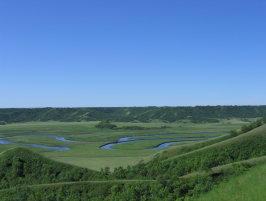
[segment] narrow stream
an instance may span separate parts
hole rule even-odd
[[[215,138],[222,134],[227,134],[228,132],[205,132],[201,132],[199,133],[177,133],[180,134],[217,134],[217,136],[207,137],[209,136],[201,137],[186,137],[172,138],[168,138],[144,139],[138,139],[136,138],[155,137],[161,136],[178,135],[176,134],[162,134],[143,136],[125,137],[120,138],[117,142],[114,142],[106,144],[100,147],[101,149],[112,150],[120,150],[118,149],[110,148],[113,146],[126,143],[141,141],[161,140],[169,140],[170,142],[161,143],[156,147],[144,150],[156,150],[166,148],[170,145],[176,143],[186,142],[191,141],[201,141],[206,140],[211,138]]]
[[[141,141],[165,140],[169,141],[170,142],[161,143],[156,147],[148,149],[142,149],[145,150],[156,150],[166,148],[170,145],[176,143],[186,142],[191,141],[201,141],[209,139],[218,137],[219,135],[229,133],[227,132],[210,132],[206,133],[200,132],[202,133],[177,133],[180,134],[217,134],[217,136],[213,136],[209,137],[208,136],[196,137],[192,137],[166,138],[158,138],[152,139],[151,137],[165,136],[178,135],[176,134],[164,134],[150,135],[144,136],[124,137],[120,138],[117,142],[114,142],[106,144],[100,147],[101,149],[110,150],[118,150],[120,149],[115,149],[111,147],[113,146],[126,143]],[[19,135],[15,136],[5,137],[0,137],[0,144],[15,145],[29,146],[42,148],[49,149],[53,149],[56,151],[63,151],[70,150],[70,148],[68,147],[52,147],[44,145],[35,144],[27,143],[16,143],[10,142],[6,139],[13,138],[33,136],[34,136],[54,138],[59,141],[70,142],[77,142],[79,141],[74,141],[68,140],[63,137],[58,136],[54,135]],[[136,139],[138,138],[143,138],[141,139]],[[149,138],[147,139],[142,139],[144,138]]]
[[[55,151],[63,151],[70,150],[70,148],[68,147],[52,147],[44,145],[35,144],[27,143],[16,143],[10,142],[4,139],[12,138],[23,137],[33,136],[46,137],[54,138],[59,141],[70,142],[75,142],[77,141],[72,141],[68,140],[63,137],[58,136],[54,135],[16,135],[18,136],[2,137],[0,139],[0,144],[16,145],[29,146],[42,148],[51,149],[55,149]]]

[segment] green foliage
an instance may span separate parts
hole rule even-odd
[[[245,133],[254,129],[266,123],[266,117],[265,117],[263,118],[262,118],[247,125],[242,126],[240,131],[233,130],[231,131],[230,132],[231,137],[234,137],[241,134]]]
[[[26,149],[20,148],[16,148],[2,154],[0,158],[0,189],[8,188],[20,185],[31,184],[52,183],[54,182],[71,181],[90,180],[103,178],[98,172],[61,163],[45,158],[33,152]]]
[[[178,147],[176,149],[166,150],[160,154],[156,155],[158,156],[160,160],[165,160],[172,157],[182,154],[190,152],[194,150],[196,150],[210,145],[218,143],[231,138],[231,136],[227,135],[214,139],[205,141],[206,142],[195,143],[195,144]]]
[[[109,120],[104,120],[100,122],[94,127],[99,128],[104,128],[113,129],[117,127],[115,124],[111,124]]]
[[[241,129],[241,132],[239,133],[245,133],[264,124],[266,123],[266,117],[263,118],[253,122],[248,125],[244,125]]]
[[[231,138],[232,137],[236,137],[239,133],[235,130],[231,130],[230,133]]]
[[[117,107],[85,108],[40,108],[26,109],[22,108],[14,109],[0,109],[0,121],[13,122],[43,121],[50,121],[50,120],[67,122],[74,121],[99,121],[107,119],[111,119],[117,122],[128,122],[132,121],[149,122],[153,120],[158,120],[166,122],[174,122],[179,120],[190,119],[193,123],[212,122],[214,123],[220,121],[217,119],[234,118],[253,118],[266,116],[266,105],[262,106],[207,106],[185,107]]]
[[[5,125],[8,124],[4,121],[0,121],[0,125]]]
[[[177,178],[169,180],[163,180],[163,177],[157,182],[138,181],[134,182],[120,182],[112,181],[101,183],[81,183],[71,184],[35,186],[29,187],[20,187],[12,188],[8,190],[0,191],[1,200],[11,201],[25,201],[23,200],[31,201],[40,200],[47,201],[58,200],[63,201],[67,200],[71,201],[80,200],[84,201],[87,200],[99,201],[103,200],[108,201],[132,200],[149,201],[158,201],[165,200],[163,201],[181,200],[179,201],[188,200],[193,200],[203,193],[211,190],[221,182],[229,180],[237,175],[241,175],[249,169],[241,165],[237,165],[230,169],[219,173],[211,174],[199,175],[185,179]]]

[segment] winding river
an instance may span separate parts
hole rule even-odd
[[[178,135],[176,134],[164,134],[150,135],[144,136],[124,137],[120,138],[117,142],[112,142],[104,145],[100,147],[101,149],[110,150],[118,150],[120,149],[115,149],[111,147],[116,145],[127,143],[141,141],[162,140],[169,140],[169,142],[162,143],[160,144],[156,147],[148,149],[141,149],[144,150],[156,150],[166,148],[170,145],[176,143],[186,142],[191,141],[201,141],[206,140],[211,138],[215,138],[221,134],[225,134],[229,132],[209,132],[201,133],[203,132],[200,133],[178,133],[181,134],[217,134],[217,136],[213,136],[209,137],[208,136],[198,137],[192,137],[166,138],[156,138],[154,139],[150,137],[154,137],[165,136],[174,135]],[[73,141],[65,139],[65,137],[62,137],[54,135],[16,135],[18,136],[0,137],[0,144],[15,145],[29,146],[42,148],[49,149],[53,149],[56,151],[63,151],[70,150],[70,148],[68,147],[54,147],[43,145],[27,143],[18,143],[10,142],[6,139],[12,138],[25,137],[29,137],[34,136],[54,138],[59,141],[70,142],[79,142],[77,141]],[[137,138],[141,138],[142,139],[137,139]],[[149,139],[144,139],[147,138]]]
[[[133,142],[141,141],[160,140],[169,140],[169,142],[162,143],[160,144],[156,147],[148,149],[141,149],[144,150],[156,150],[166,148],[170,145],[176,143],[186,142],[191,141],[201,141],[206,140],[211,138],[215,138],[219,136],[217,136],[207,137],[209,136],[201,137],[188,137],[170,138],[165,138],[147,139],[136,139],[139,138],[165,136],[173,135],[177,135],[176,133],[174,134],[161,134],[153,135],[141,136],[127,137],[123,137],[121,138],[116,142],[109,143],[104,145],[100,147],[101,149],[114,150],[120,150],[118,149],[111,148],[111,147],[116,145],[128,143]],[[178,133],[181,134],[215,134],[219,135],[229,133],[227,132],[201,132],[199,133]]]
[[[70,150],[70,148],[68,147],[52,147],[44,145],[35,144],[21,143],[15,143],[7,141],[6,139],[10,138],[27,137],[36,136],[43,137],[47,137],[54,138],[59,141],[70,142],[75,142],[77,141],[72,141],[68,140],[63,137],[58,136],[54,135],[19,135],[15,136],[5,137],[0,137],[0,144],[16,145],[29,146],[43,148],[50,149],[54,149],[56,151],[63,151]]]

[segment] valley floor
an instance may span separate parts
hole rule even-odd
[[[132,165],[152,157],[161,150],[146,150],[157,146],[161,143],[171,141],[171,139],[166,140],[160,139],[163,136],[157,136],[158,140],[144,141],[134,142],[113,146],[114,149],[121,149],[119,150],[104,150],[100,148],[104,144],[117,141],[120,137],[145,136],[150,136],[158,134],[177,134],[164,136],[168,138],[193,137],[217,137],[221,134],[207,134],[215,132],[228,132],[231,130],[240,128],[243,125],[249,123],[245,121],[231,119],[231,121],[228,120],[217,123],[201,123],[197,124],[185,122],[167,123],[158,122],[154,123],[136,123],[114,122],[119,128],[125,127],[136,126],[143,128],[143,130],[111,129],[99,129],[94,126],[99,122],[71,122],[67,123],[57,122],[39,122],[19,123],[9,124],[4,126],[0,126],[0,138],[21,135],[26,135],[18,138],[9,138],[8,141],[15,143],[24,143],[39,144],[54,147],[69,147],[71,150],[56,152],[52,150],[36,147],[31,147],[27,146],[27,148],[37,152],[49,158],[62,162],[92,169],[97,170],[107,166],[113,169],[114,167]],[[54,135],[64,137],[69,140],[78,142],[59,141],[51,138],[29,135]],[[19,146],[10,144],[0,144],[0,152]],[[193,144],[195,141],[187,142],[172,144],[170,147],[174,147],[186,144]]]

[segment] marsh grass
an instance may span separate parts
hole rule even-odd
[[[92,122],[58,122],[51,121],[47,122],[39,122],[17,123],[10,124],[0,127],[0,137],[3,137],[19,135],[55,135],[65,137],[70,140],[77,141],[80,142],[64,142],[58,141],[53,138],[33,137],[10,138],[9,140],[13,142],[41,144],[49,146],[68,146],[71,150],[59,152],[50,152],[54,150],[51,150],[26,146],[27,148],[38,152],[49,158],[67,163],[98,170],[103,167],[108,166],[112,169],[119,166],[124,166],[135,164],[139,161],[149,156],[152,156],[160,151],[158,150],[134,150],[133,148],[128,150],[103,150],[98,147],[107,143],[117,141],[120,137],[141,136],[147,136],[157,134],[163,134],[176,133],[179,137],[181,132],[183,137],[185,133],[214,132],[224,132],[239,128],[244,124],[242,122],[234,124],[220,123],[205,123],[199,124],[178,122],[172,123],[164,123],[160,122],[144,123],[118,122],[111,122],[118,126],[118,128],[129,126],[138,126],[150,129],[140,130],[112,129],[104,129],[94,128],[98,121]],[[142,149],[155,146],[153,141],[143,143],[141,142],[134,144],[135,148]],[[7,150],[14,147],[18,147],[18,145],[6,145],[0,144],[0,152]],[[133,147],[130,143],[127,145],[122,145]],[[166,128],[161,129],[162,125]],[[175,147],[180,145],[171,145]]]

